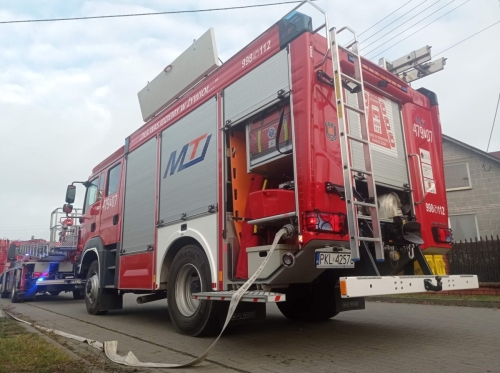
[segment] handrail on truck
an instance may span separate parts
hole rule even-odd
[[[313,33],[316,33],[325,27],[326,33],[325,31],[326,36],[327,48],[324,56],[322,61],[318,64],[313,67],[317,68],[323,65],[327,59],[328,54],[331,50],[331,42],[329,32],[329,27],[328,16],[326,12],[320,7],[310,0],[305,0],[298,5],[285,15],[283,18],[285,18],[307,3],[315,8],[324,15],[325,23],[313,31]]]

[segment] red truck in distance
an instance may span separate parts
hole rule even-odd
[[[51,213],[50,234],[50,240],[32,238],[25,241],[10,241],[6,239],[0,240],[0,297],[5,298],[10,297],[12,303],[33,300],[37,294],[48,294],[56,296],[63,292],[72,292],[74,299],[83,299],[83,281],[77,278],[75,271],[75,265],[78,249],[79,227],[78,223],[80,210],[75,208],[72,212],[58,208]]]

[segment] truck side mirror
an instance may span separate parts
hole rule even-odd
[[[76,186],[72,185],[68,185],[66,195],[66,200],[65,198],[66,203],[70,204],[74,203],[76,194]]]
[[[67,214],[71,213],[73,209],[73,206],[70,204],[64,204],[63,207],[63,212]]]

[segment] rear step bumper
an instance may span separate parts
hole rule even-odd
[[[256,291],[247,291],[241,298],[240,302],[268,303],[273,303],[286,301],[286,297],[285,294],[276,293],[272,292]],[[192,294],[194,299],[205,300],[230,301],[232,296],[236,291],[221,291],[217,292],[204,292]]]
[[[356,277],[340,277],[340,286],[342,298],[364,297],[370,296],[403,294],[412,293],[423,293],[429,291],[441,291],[458,290],[475,289],[479,288],[479,284],[477,275],[454,275],[444,276],[386,276],[372,277],[368,276]]]
[[[340,292],[342,298],[358,298],[381,295],[389,295],[415,293],[423,293],[429,291],[441,291],[475,289],[479,288],[478,275],[450,275],[448,276],[382,276],[340,277]],[[244,302],[267,303],[274,303],[286,301],[286,295],[272,292],[256,291],[247,291],[239,301]],[[199,300],[230,301],[235,291],[219,291],[217,292],[203,292],[193,294],[193,298]]]

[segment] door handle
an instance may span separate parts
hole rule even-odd
[[[416,157],[418,162],[418,168],[420,179],[421,188],[422,198],[419,202],[414,202],[416,206],[422,203],[423,203],[426,197],[425,187],[422,172],[421,158],[420,158],[419,154],[408,154],[408,156],[409,158],[414,157]]]
[[[97,224],[93,223],[91,225],[91,232],[94,232],[96,229],[96,225]]]
[[[117,225],[118,223],[118,219],[119,221],[118,216],[118,214],[117,214],[113,216],[113,225]]]

